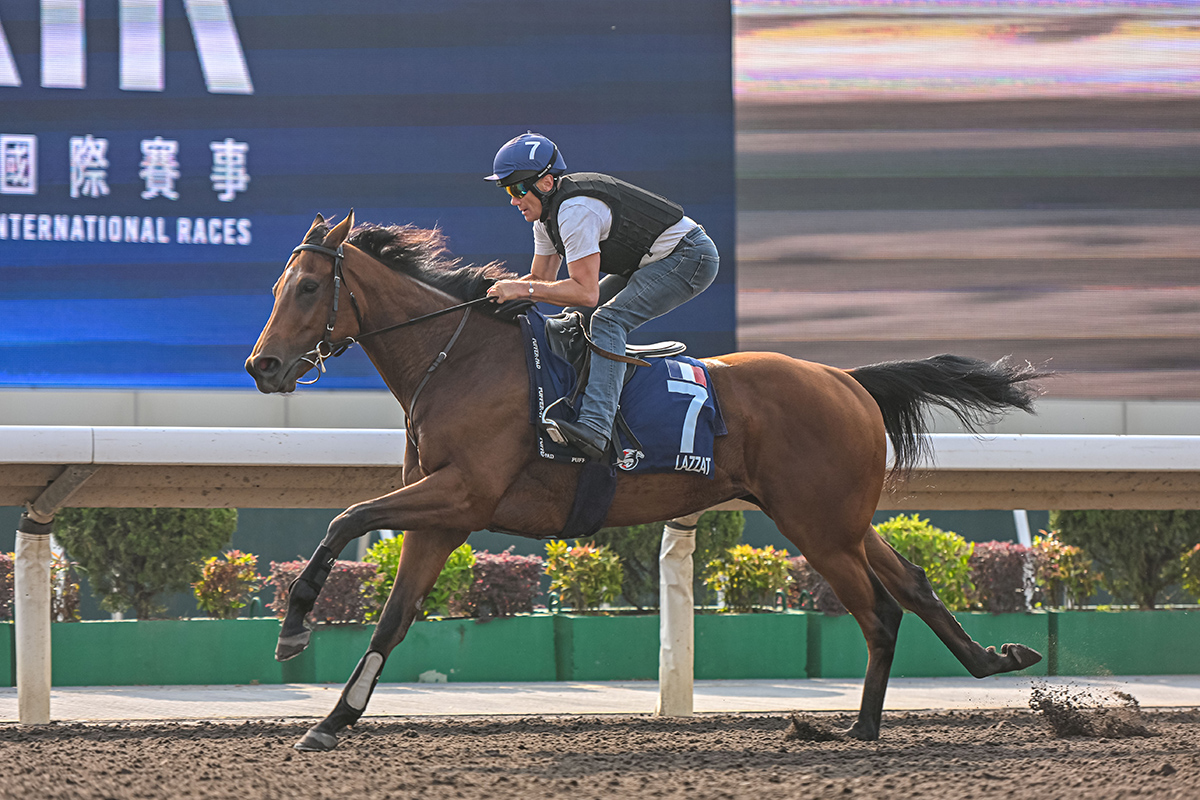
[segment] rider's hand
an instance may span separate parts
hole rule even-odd
[[[494,302],[502,303],[518,299],[530,299],[532,283],[527,281],[509,280],[501,280],[492,285],[487,292],[487,296],[493,298]]]

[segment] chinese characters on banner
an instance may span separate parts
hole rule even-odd
[[[69,193],[72,198],[88,197],[97,198],[109,195],[108,176],[109,162],[108,158],[109,140],[88,134],[69,138]],[[180,196],[174,184],[181,177],[178,142],[157,136],[140,142],[142,156],[138,176],[144,183],[143,200],[160,197],[177,201]],[[0,134],[0,160],[3,169],[0,179],[0,194],[37,195],[38,157],[37,137],[32,135]],[[221,202],[233,202],[238,194],[247,190],[250,180],[247,165],[248,143],[227,139],[210,143],[212,162],[210,178],[212,188]]]
[[[151,140],[143,140],[140,145],[143,156],[140,166],[139,176],[145,183],[146,189],[141,194],[142,199],[150,199],[160,195],[171,200],[177,200],[179,196],[174,187],[174,181],[180,177],[179,166],[177,161],[178,141],[163,140],[161,136]]]
[[[0,180],[0,194],[37,194],[37,138],[31,135],[5,135],[0,135],[0,161],[2,161],[2,180]]]
[[[70,142],[70,195],[75,199],[81,196],[98,197],[109,194],[107,183],[107,172],[108,162],[106,156],[108,141],[104,139],[94,139],[90,134],[83,137],[71,137]]]
[[[223,142],[211,142],[210,147],[212,152],[213,170],[210,177],[213,184],[213,189],[218,192],[218,199],[225,202],[233,201],[237,192],[246,191],[250,178],[246,170],[246,154],[248,147],[247,143],[237,142],[227,137]]]

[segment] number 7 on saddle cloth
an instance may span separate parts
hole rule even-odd
[[[616,464],[623,471],[637,473],[662,473],[685,472],[713,477],[713,449],[715,438],[727,432],[708,372],[702,362],[686,356],[673,356],[666,358],[651,358],[651,367],[637,367],[625,385],[620,398],[620,409],[630,429],[641,445],[640,449],[619,430]],[[544,410],[574,389],[576,375],[573,367],[550,350],[545,337],[545,316],[534,307],[520,318],[530,382],[530,422],[536,425]],[[555,443],[538,425],[538,453],[545,459],[579,464],[585,460],[572,447]],[[577,410],[561,401],[550,410],[550,418],[574,421]]]

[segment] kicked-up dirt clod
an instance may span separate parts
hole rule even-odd
[[[1101,691],[1066,685],[1055,686],[1035,682],[1031,690],[1030,707],[1047,721],[1057,737],[1103,737],[1113,739],[1158,736],[1157,732],[1150,729],[1144,724],[1139,703],[1132,695],[1119,691]]]

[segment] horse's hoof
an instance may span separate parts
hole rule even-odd
[[[332,750],[336,747],[338,741],[336,735],[325,733],[313,728],[306,732],[304,737],[293,745],[295,750],[307,752],[324,752]]]
[[[857,723],[845,732],[845,736],[849,738],[856,739],[862,741],[876,741],[879,737],[879,729]]]
[[[306,649],[311,637],[311,631],[305,630],[301,633],[289,636],[280,636],[278,640],[275,655],[275,659],[280,662],[284,662],[298,655]]]
[[[1025,645],[1014,643],[1009,643],[1002,646],[1001,650],[1004,655],[1017,665],[1009,671],[1014,671],[1024,669],[1040,662],[1043,657],[1039,652]]]

